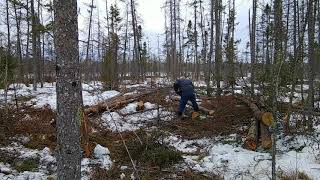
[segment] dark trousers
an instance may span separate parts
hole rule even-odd
[[[189,102],[187,101],[191,101],[193,109],[196,111],[199,111],[199,108],[197,103],[196,100],[195,94],[190,94],[192,95],[182,95],[180,100],[179,111],[179,115],[182,115],[183,111],[184,112],[186,105]]]

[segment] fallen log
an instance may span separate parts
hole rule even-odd
[[[211,115],[213,115],[215,111],[214,110],[210,110],[199,105],[197,106],[199,106],[199,110],[203,113],[207,115],[213,116]],[[169,98],[173,101],[180,101],[180,97],[174,96],[173,96]],[[192,106],[192,103],[190,102],[188,102],[188,105]]]
[[[272,113],[268,112],[264,112],[266,111],[260,109],[257,105],[257,104],[246,98],[241,96],[235,96],[236,98],[244,103],[252,110],[254,118],[258,120],[268,127],[272,125],[274,119]]]
[[[85,115],[90,116],[104,112],[110,109],[110,110],[119,108],[127,104],[137,101],[146,96],[157,92],[158,91],[164,90],[167,88],[158,88],[156,89],[150,90],[136,94],[127,95],[121,94],[106,100],[106,101],[99,103],[96,105],[89,107],[84,110]]]
[[[144,102],[143,101],[139,101],[136,108],[136,111],[140,111],[144,110],[145,106],[144,107]]]

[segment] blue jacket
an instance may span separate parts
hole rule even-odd
[[[174,84],[174,88],[175,92],[181,96],[190,96],[194,94],[195,93],[194,88],[194,86],[191,80],[181,79],[179,80],[177,80]]]

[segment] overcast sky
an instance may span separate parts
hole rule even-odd
[[[151,46],[153,53],[157,53],[157,46],[158,34],[160,37],[161,45],[164,38],[164,31],[165,17],[163,8],[165,0],[135,0],[138,2],[137,11],[143,22],[142,25],[143,29],[144,37],[149,39],[144,39],[144,41],[150,41]],[[242,52],[245,48],[245,43],[249,40],[248,23],[248,11],[251,6],[251,0],[236,0],[236,21],[238,24],[236,27],[236,39],[241,41],[239,48]],[[89,16],[89,12],[88,11],[91,0],[78,0],[79,14],[79,19],[80,39],[86,41],[87,36],[88,32]],[[97,22],[99,15],[100,21],[105,23],[106,11],[106,0],[94,0],[94,4],[96,8],[93,15],[93,20]],[[181,9],[182,19],[186,21],[193,20],[193,9],[186,2],[191,0],[181,0]],[[117,2],[119,7],[121,10],[121,17],[125,19],[125,4],[117,0],[108,0],[108,5],[113,4]],[[209,12],[209,0],[203,0],[205,9],[206,7],[206,12]],[[5,30],[3,21],[0,25],[1,30]],[[5,2],[4,0],[0,0],[2,6]],[[261,0],[262,3],[270,0]],[[44,18],[49,22],[50,18]],[[96,31],[98,27],[94,27],[94,31]],[[44,15],[44,17],[49,17],[49,15]],[[6,18],[0,18],[4,21]],[[53,1],[51,0],[45,0],[48,1]],[[207,19],[208,21],[211,19]]]
[[[154,51],[157,47],[157,35],[163,35],[164,31],[164,22],[165,24],[164,16],[164,12],[163,8],[165,0],[137,0],[138,4],[138,12],[140,16],[143,21],[143,26],[145,37],[146,35],[151,43],[152,48]],[[236,38],[242,40],[240,48],[244,48],[244,44],[248,41],[248,10],[251,6],[251,1],[247,0],[236,0],[236,14],[237,12],[236,22],[240,23],[236,26]],[[84,4],[90,4],[92,0],[78,0],[80,9],[79,25],[82,30],[86,31],[87,27],[89,14],[87,11],[88,7]],[[183,19],[187,20],[191,19],[193,15],[192,8],[186,4],[187,0],[182,0],[181,2],[182,8],[181,8]],[[94,0],[95,5],[99,11],[100,20],[105,17],[105,0]],[[108,0],[109,5],[116,2],[121,9],[125,9],[125,5],[118,0]],[[205,3],[209,3],[209,0],[206,0]],[[208,4],[204,8],[209,8]],[[121,17],[126,17],[123,13]],[[94,17],[98,16],[95,13]]]

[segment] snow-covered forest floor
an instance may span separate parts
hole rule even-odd
[[[159,92],[143,99],[145,110],[137,111],[138,102],[133,102],[125,105],[119,109],[112,109],[89,118],[91,127],[90,142],[92,153],[89,158],[83,158],[81,163],[82,179],[138,179],[137,175],[142,179],[271,179],[271,151],[260,149],[255,152],[243,148],[243,142],[250,125],[251,119],[239,114],[231,114],[231,117],[209,117],[202,114],[199,120],[184,119],[179,121],[176,117],[175,112],[178,106],[170,100],[169,94]],[[55,179],[56,164],[55,153],[55,127],[51,124],[55,117],[56,101],[55,84],[45,83],[43,88],[38,88],[37,92],[32,91],[32,87],[19,84],[11,85],[8,95],[10,105],[9,116],[6,120],[9,130],[4,141],[0,143],[0,179]],[[320,121],[319,117],[313,117],[314,130],[309,132],[302,129],[296,129],[290,133],[285,133],[281,125],[282,116],[278,116],[280,124],[277,140],[277,147],[276,166],[279,179],[294,179],[298,177],[302,179],[320,179]],[[104,91],[101,83],[83,84],[83,102],[85,107],[92,106],[123,93],[125,95],[138,93],[143,89],[151,88],[150,82],[133,85],[122,85],[121,92],[115,91]],[[304,118],[302,114],[293,114],[290,119],[291,125]],[[4,91],[0,89],[0,101],[3,102]],[[196,82],[196,86],[201,86],[203,82]],[[282,96],[282,100],[286,101],[288,97]],[[162,85],[171,83],[161,81]],[[299,100],[298,92],[295,101]],[[187,114],[192,111],[189,107]],[[240,89],[236,93],[243,93]],[[0,115],[3,118],[3,111]]]

